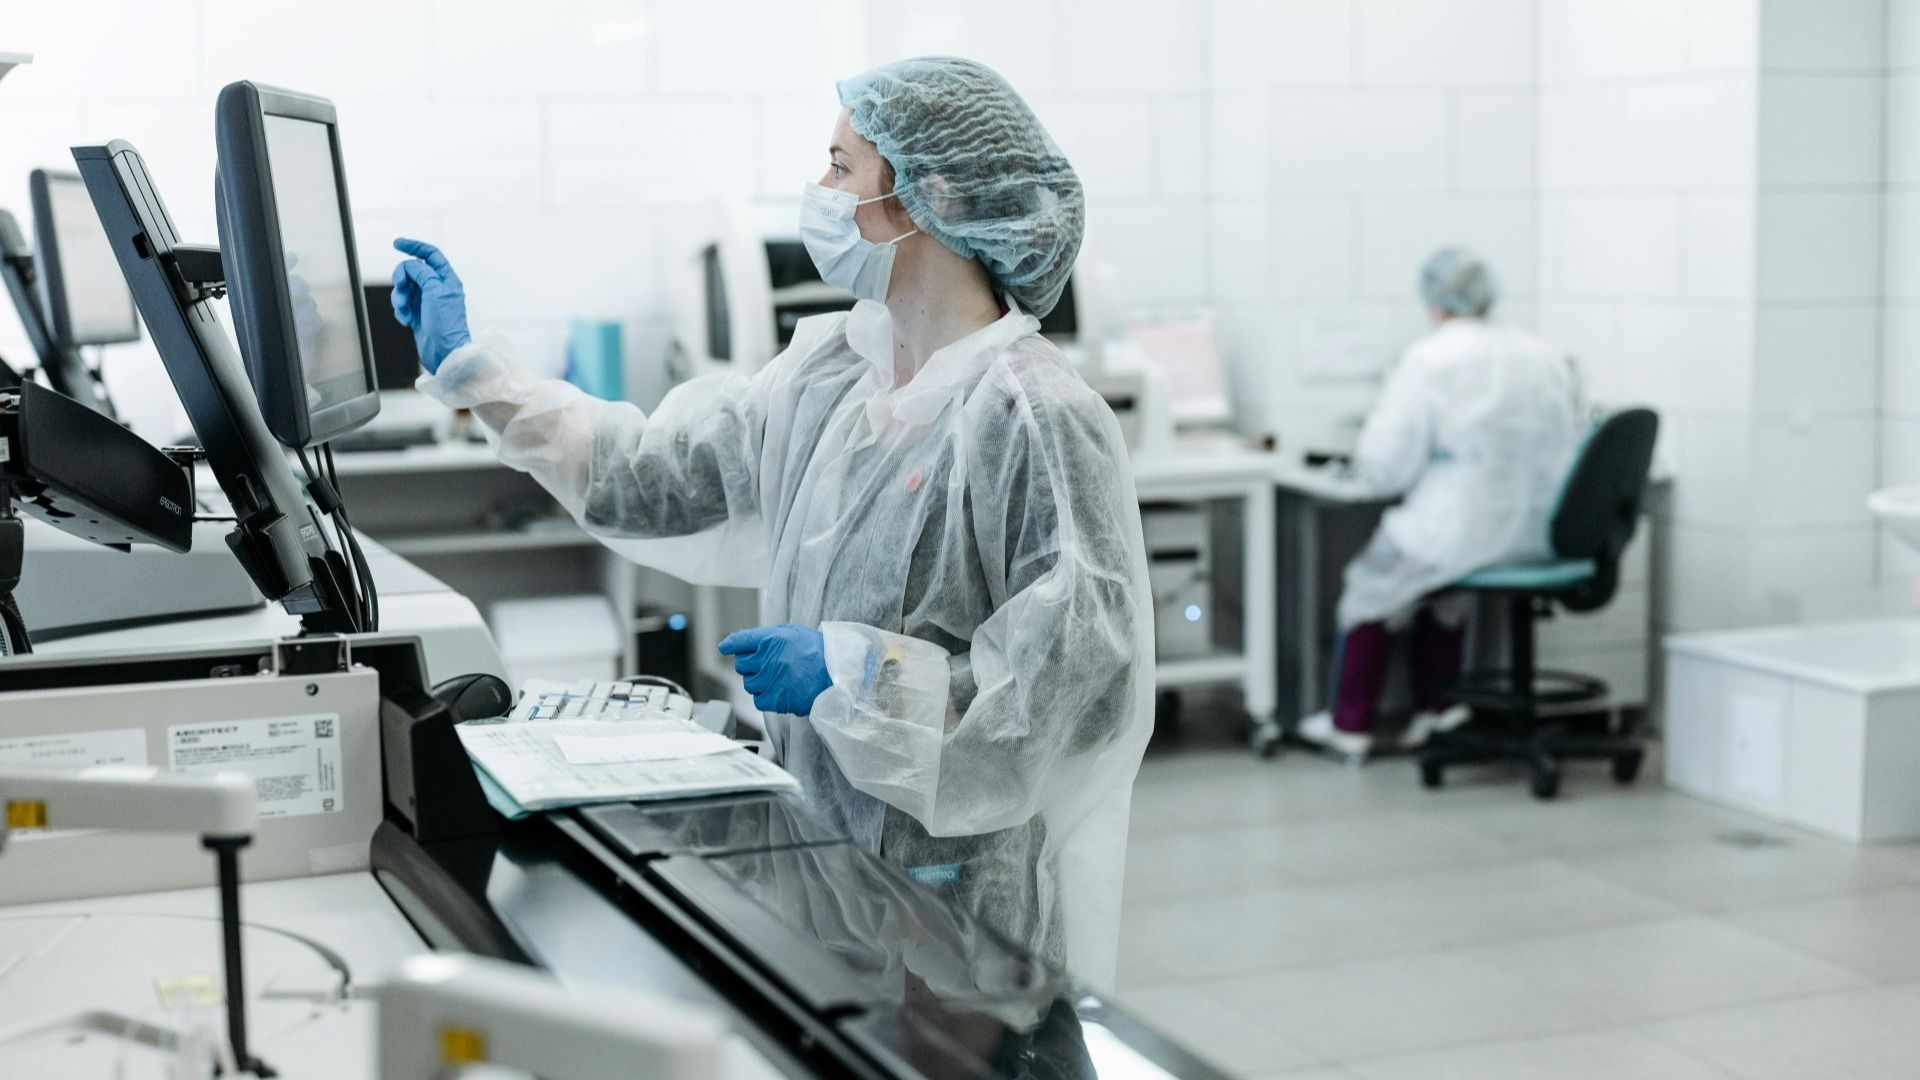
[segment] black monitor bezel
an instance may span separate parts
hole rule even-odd
[[[109,336],[81,338],[75,334],[64,266],[55,220],[57,215],[52,205],[51,183],[73,183],[85,194],[85,185],[78,173],[36,167],[29,175],[29,197],[32,216],[38,292],[53,347],[70,349],[85,346],[128,343],[141,340],[141,323],[136,303],[129,288],[126,295],[128,330]]]
[[[121,139],[102,145],[74,146],[72,153],[145,324],[202,447],[206,463],[234,510],[234,529],[226,541],[262,593],[302,619],[303,628],[321,633],[358,630],[315,503],[292,471],[286,452],[266,427],[243,362],[214,308],[211,292],[187,280],[180,268],[181,239],[140,153]]]
[[[216,107],[221,244],[231,307],[241,348],[268,429],[285,446],[302,448],[322,443],[360,426],[379,412],[378,383],[339,135],[337,111],[326,99],[242,80],[222,89]],[[353,301],[358,322],[365,392],[339,404],[310,411],[284,268],[285,261],[265,130],[268,115],[319,123],[327,128]]]

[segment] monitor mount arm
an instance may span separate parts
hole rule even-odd
[[[5,654],[31,652],[27,631],[11,595],[23,573],[24,527],[15,507],[60,530],[94,543],[123,550],[138,542],[185,553],[191,546],[193,505],[190,476],[180,463],[112,420],[65,396],[30,381],[18,386],[0,390],[0,622]]]
[[[218,245],[176,244],[161,260],[183,296],[190,297],[192,301],[219,299],[227,296],[226,277],[221,250]]]

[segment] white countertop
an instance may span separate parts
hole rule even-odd
[[[0,908],[0,993],[9,1003],[0,1037],[0,1072],[10,1076],[111,1076],[122,1066],[130,1077],[165,1076],[166,1056],[138,1044],[84,1028],[78,1018],[102,1012],[180,1031],[204,1027],[225,1038],[224,1007],[170,1008],[162,1004],[161,980],[189,978],[224,985],[217,890],[207,888]],[[370,875],[365,872],[245,885],[242,892],[243,944],[250,1037],[255,1053],[290,1079],[365,1076],[374,1057],[374,1002],[353,995],[359,987],[377,982],[400,960],[427,948]]]
[[[1920,691],[1920,619],[1910,617],[1672,635],[1664,640],[1669,653],[1694,656],[1860,694]]]

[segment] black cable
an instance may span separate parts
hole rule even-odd
[[[337,466],[331,444],[321,447],[322,458],[329,482],[340,500],[339,515],[346,541],[352,549],[360,575],[360,585],[363,598],[367,605],[367,631],[378,630],[380,619],[378,592],[371,568],[352,528],[338,480]]]
[[[322,511],[332,517],[335,531],[343,535],[337,546],[328,542],[323,528],[321,535],[323,543],[329,551],[338,554],[345,567],[352,575],[352,580],[342,580],[338,584],[345,594],[342,599],[346,602],[349,616],[356,630],[364,630],[368,621],[368,614],[364,599],[359,595],[358,585],[360,573],[353,563],[351,550],[347,541],[348,533],[342,528],[336,508]],[[304,448],[296,448],[296,453],[311,486],[316,483],[325,484],[324,474],[317,469]]]
[[[33,652],[30,636],[23,618],[11,593],[0,593],[0,630],[4,639],[4,651],[0,651],[0,655],[27,655]]]

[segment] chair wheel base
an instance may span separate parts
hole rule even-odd
[[[1644,762],[1644,751],[1633,750],[1614,756],[1611,765],[1611,774],[1614,781],[1621,785],[1631,785],[1637,778]]]
[[[1251,749],[1261,758],[1272,758],[1279,752],[1284,734],[1284,729],[1277,720],[1271,717],[1249,717],[1248,743]]]
[[[1554,799],[1559,793],[1561,781],[1561,772],[1558,767],[1544,768],[1536,764],[1530,770],[1530,791],[1534,798],[1544,801]]]

